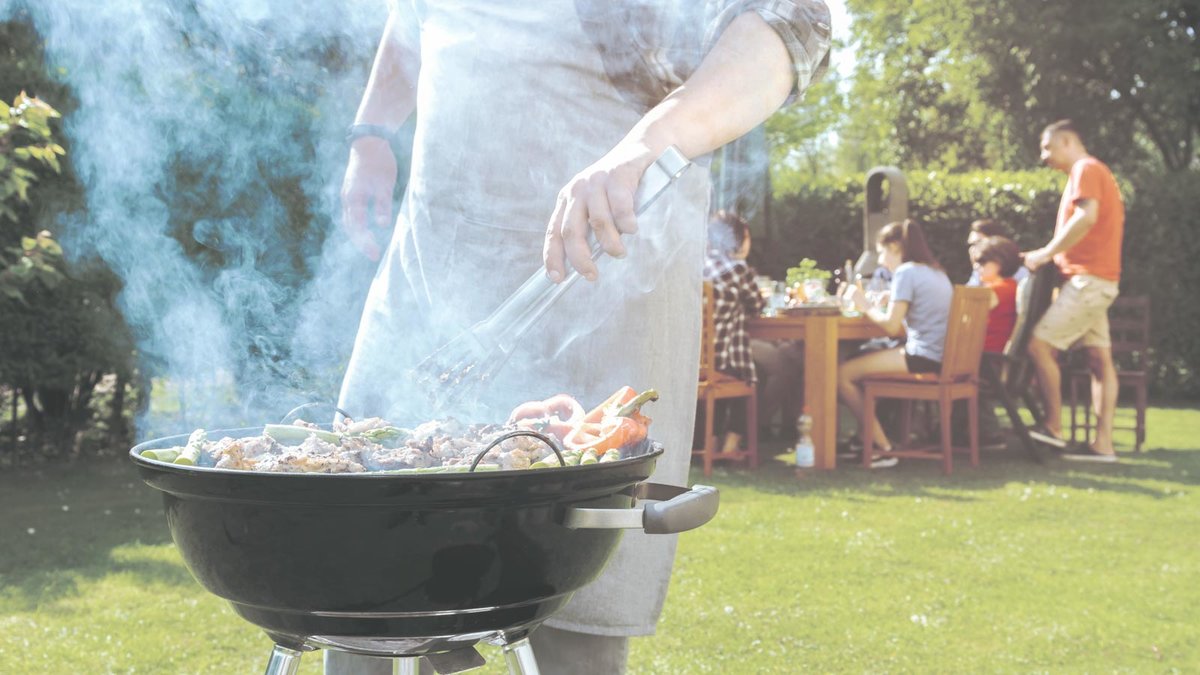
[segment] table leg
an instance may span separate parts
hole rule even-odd
[[[837,405],[838,323],[838,316],[813,316],[806,319],[805,334],[805,404],[813,419],[814,467],[820,469],[836,469]]]

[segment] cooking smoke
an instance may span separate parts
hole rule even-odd
[[[124,280],[118,304],[135,333],[142,363],[180,403],[181,412],[165,412],[157,398],[138,430],[143,437],[204,426],[215,428],[261,424],[306,401],[334,402],[353,341],[364,297],[375,270],[338,230],[338,193],[347,155],[343,131],[354,115],[389,8],[385,2],[294,3],[283,0],[140,0],[27,2],[0,0],[0,20],[28,20],[43,38],[47,62],[71,87],[79,105],[63,119],[72,163],[87,192],[86,211],[66,216],[56,229],[71,257],[101,259]],[[579,291],[571,326],[539,349],[568,351],[575,337],[594,332],[628,295],[650,292],[658,282],[654,272],[634,274],[625,261],[610,261],[607,284]],[[656,232],[644,226],[629,251],[666,260],[682,251],[702,251],[705,210],[701,204],[691,216],[695,232]],[[483,317],[440,306],[430,315],[413,314],[414,326],[437,325],[441,338]],[[535,358],[527,361],[499,399],[515,400],[554,393],[538,383]],[[422,409],[428,398],[399,380],[389,390],[388,410],[350,411],[363,415]],[[434,345],[414,333],[397,336],[386,357],[390,363],[415,362]],[[548,194],[543,215],[550,216],[554,192],[570,175],[531,175],[532,195]],[[581,18],[593,15],[606,4],[577,0]],[[536,272],[540,258],[502,262]],[[486,286],[486,271],[462,282],[467,289]],[[553,139],[567,131],[550,123],[541,129]],[[660,219],[669,207],[663,201],[649,216]],[[700,166],[685,180],[700,181],[707,167]],[[681,41],[696,48],[704,38],[698,34]],[[400,147],[401,181],[408,170]],[[664,28],[679,35],[681,24]]]

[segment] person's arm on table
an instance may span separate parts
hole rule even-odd
[[[347,169],[341,191],[342,225],[355,245],[373,261],[380,258],[380,247],[372,227],[385,232],[392,227],[392,201],[397,175],[397,163],[388,139],[378,135],[365,135],[352,140]],[[404,37],[399,14],[393,11],[390,15],[373,64],[368,83],[355,118],[355,125],[373,125],[394,133],[401,127],[415,108],[419,58],[414,45]],[[368,224],[368,208],[374,209],[374,220]]]
[[[901,300],[888,303],[886,310],[882,310],[874,307],[868,302],[864,291],[852,283],[846,290],[844,295],[858,311],[882,328],[889,337],[899,337],[903,332],[903,322],[909,307],[909,302]]]
[[[589,255],[588,231],[593,231],[606,253],[619,257],[626,252],[619,236],[637,231],[633,197],[642,174],[668,146],[676,146],[688,159],[703,155],[745,134],[766,119],[783,104],[797,82],[791,56],[780,37],[760,15],[749,11],[732,21],[689,79],[650,111],[631,130],[622,141],[597,162],[580,172],[561,190],[547,228],[543,256],[549,277],[556,282],[565,278],[567,262],[588,279],[596,278],[597,270]]]

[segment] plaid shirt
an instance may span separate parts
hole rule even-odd
[[[650,109],[687,80],[730,23],[744,12],[755,12],[778,34],[789,54],[795,74],[795,86],[787,102],[797,101],[812,84],[819,81],[828,68],[831,39],[830,11],[823,0],[662,0],[655,2],[632,0],[575,0],[576,10],[585,32],[601,55],[608,78],[627,100],[645,110]]]
[[[745,324],[746,314],[756,315],[762,310],[763,301],[754,281],[754,272],[745,261],[710,252],[705,263],[704,278],[712,283],[714,300],[715,366],[717,370],[751,383],[756,382],[756,375]]]

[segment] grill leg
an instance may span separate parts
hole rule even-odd
[[[393,659],[393,675],[419,675],[420,669],[420,657],[400,657]]]
[[[276,644],[273,649],[264,675],[296,675],[300,660],[303,652],[289,648]]]
[[[503,646],[503,651],[510,675],[541,675],[530,643],[527,637]]]

